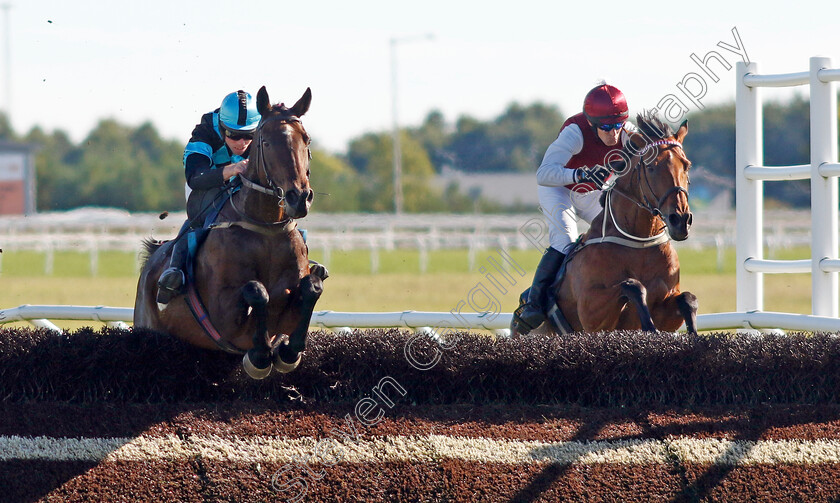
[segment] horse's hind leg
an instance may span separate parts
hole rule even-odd
[[[646,299],[647,293],[646,289],[642,283],[635,279],[629,279],[622,282],[620,285],[622,292],[635,307],[641,322],[641,327],[643,331],[651,332],[655,332],[656,328],[652,320]]]
[[[276,346],[273,351],[274,359],[274,368],[280,372],[290,372],[297,368],[301,358],[301,352],[305,351],[306,338],[314,307],[323,292],[323,283],[322,278],[314,274],[310,274],[301,279],[296,300],[292,305],[297,305],[297,309],[301,316],[297,325],[289,336],[287,341]]]
[[[243,299],[252,309],[252,314],[256,322],[256,329],[253,335],[253,348],[248,351],[243,358],[243,368],[252,379],[262,379],[268,376],[272,369],[272,353],[267,341],[267,311],[266,306],[269,300],[268,294],[263,284],[258,281],[250,281],[241,290]]]

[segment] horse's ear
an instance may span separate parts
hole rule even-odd
[[[683,143],[684,139],[687,134],[688,130],[688,120],[685,120],[681,125],[676,134],[675,133],[675,138],[678,142]]]
[[[291,109],[292,115],[299,117],[303,116],[308,110],[310,106],[312,97],[310,88],[307,88],[303,95],[295,104]]]
[[[268,94],[264,85],[259,90],[257,94],[257,109],[261,116],[266,116],[271,109],[271,106]]]

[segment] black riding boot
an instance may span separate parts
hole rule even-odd
[[[546,318],[547,293],[559,270],[566,255],[549,246],[538,264],[532,284],[529,290],[526,303],[518,309],[514,320],[517,324],[518,333],[526,334],[544,322]]]
[[[158,286],[157,303],[165,305],[173,298],[182,293],[185,285],[185,277],[183,272],[186,260],[188,243],[187,236],[184,235],[174,243],[169,266],[161,275],[158,281]]]

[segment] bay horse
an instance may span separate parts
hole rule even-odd
[[[240,175],[241,185],[222,208],[193,261],[194,281],[188,280],[187,294],[174,298],[161,310],[156,302],[157,280],[169,261],[172,242],[145,241],[147,256],[138,282],[133,325],[166,332],[195,346],[243,354],[243,367],[250,377],[260,379],[268,376],[273,368],[281,372],[291,372],[299,364],[314,306],[322,292],[324,272],[315,267],[310,271],[307,247],[294,221],[308,214],[314,193],[309,183],[310,139],[300,120],[310,107],[312,93],[308,88],[291,109],[282,104],[271,106],[266,88],[262,86],[257,95],[257,108],[262,117],[254,133],[247,169]]]
[[[688,237],[692,219],[688,198],[689,172],[691,165],[682,145],[688,131],[687,121],[683,122],[676,133],[652,112],[637,115],[638,131],[631,133],[621,152],[621,169],[613,186],[604,190],[601,201],[603,208],[568,259],[564,274],[554,289],[556,301],[548,318],[556,323],[564,319],[569,324],[560,331],[660,330],[675,331],[685,322],[687,331],[696,335],[697,299],[692,293],[680,291],[680,263],[671,240],[682,241]],[[556,309],[563,315],[558,320]]]

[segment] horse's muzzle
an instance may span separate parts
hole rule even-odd
[[[310,189],[303,191],[302,191],[296,189],[287,191],[285,195],[286,209],[286,214],[292,218],[301,218],[307,216],[311,203],[314,198],[314,191]]]
[[[692,222],[693,217],[691,212],[687,212],[685,213],[673,213],[669,214],[666,220],[666,223],[670,237],[678,242],[687,239]]]

